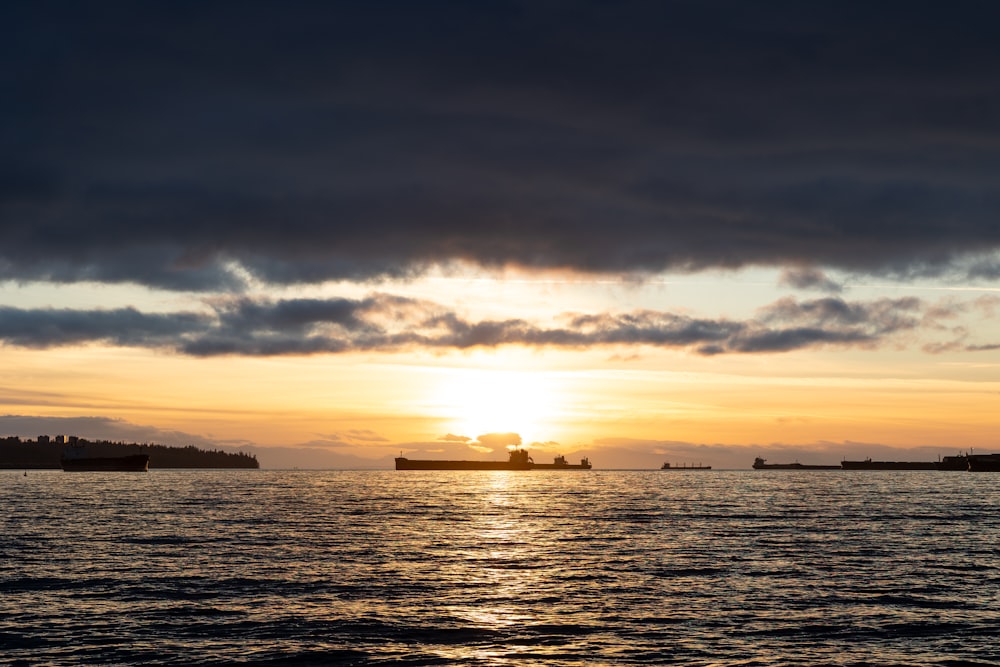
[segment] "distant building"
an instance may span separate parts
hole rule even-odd
[[[49,444],[50,442],[50,437],[47,435],[39,435],[37,438],[37,443],[40,444]]]
[[[67,438],[63,435],[57,435],[54,441],[58,444],[65,444]]]
[[[69,436],[68,439],[68,443],[71,445],[77,445],[80,439],[76,436]]]

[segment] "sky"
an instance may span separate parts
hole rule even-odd
[[[529,447],[535,458],[590,456],[596,468],[647,468],[670,462],[745,469],[757,455],[776,462],[834,463],[846,458],[927,460],[964,451],[997,451],[1000,361],[1000,7],[993,2],[549,1],[405,2],[13,1],[0,12],[0,435],[58,434],[250,451],[268,468],[391,468],[393,457],[499,459],[513,443]]]

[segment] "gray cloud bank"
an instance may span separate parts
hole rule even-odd
[[[703,355],[784,352],[822,346],[873,348],[888,344],[902,344],[904,334],[945,336],[949,342],[925,346],[926,352],[989,349],[993,346],[968,344],[969,333],[956,319],[973,310],[988,318],[996,311],[997,299],[984,297],[972,302],[943,302],[931,305],[913,297],[854,302],[832,297],[801,301],[786,297],[759,310],[755,317],[742,321],[693,317],[660,311],[641,310],[628,313],[564,314],[556,326],[546,326],[520,319],[472,321],[434,302],[377,293],[363,299],[301,299],[275,300],[240,297],[209,299],[211,312],[143,313],[132,308],[112,310],[30,309],[0,307],[0,344],[39,349],[92,343],[162,349],[192,356],[269,356],[376,351],[389,352],[418,349],[445,351],[518,345],[537,348],[570,349],[625,346],[682,349]]]
[[[192,2],[6,3],[0,11],[0,78],[6,94],[0,113],[0,280],[133,282],[179,290],[234,290],[244,285],[244,270],[262,281],[282,284],[411,275],[433,264],[463,262],[600,272],[630,272],[789,264],[900,274],[938,274],[963,257],[982,278],[1000,274],[991,254],[1000,247],[998,159],[1000,155],[1000,6],[993,3],[676,1],[672,2]]]

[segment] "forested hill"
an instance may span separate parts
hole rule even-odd
[[[101,441],[88,441],[80,438],[77,443],[86,447],[87,456],[110,457],[137,454],[149,454],[149,469],[163,468],[260,468],[259,463],[254,455],[238,452],[232,453],[219,450],[205,450],[192,446],[176,447],[154,444],[144,444]],[[41,438],[37,440],[24,440],[16,436],[0,438],[0,469],[60,469],[60,458],[66,444]]]

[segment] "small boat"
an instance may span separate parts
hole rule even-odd
[[[764,458],[756,457],[753,464],[753,469],[762,470],[762,469],[771,470],[841,470],[841,465],[820,465],[802,464],[798,462],[790,463],[768,464]]]
[[[395,458],[396,470],[530,470],[534,469],[547,470],[588,470],[592,468],[588,458],[583,458],[580,464],[572,464],[566,461],[565,456],[556,456],[552,464],[535,463],[526,450],[516,448],[510,452],[508,461],[429,460],[412,460],[402,456]]]
[[[691,464],[673,465],[668,462],[664,462],[660,469],[663,470],[711,470],[712,466],[705,466],[700,464],[696,465]]]

